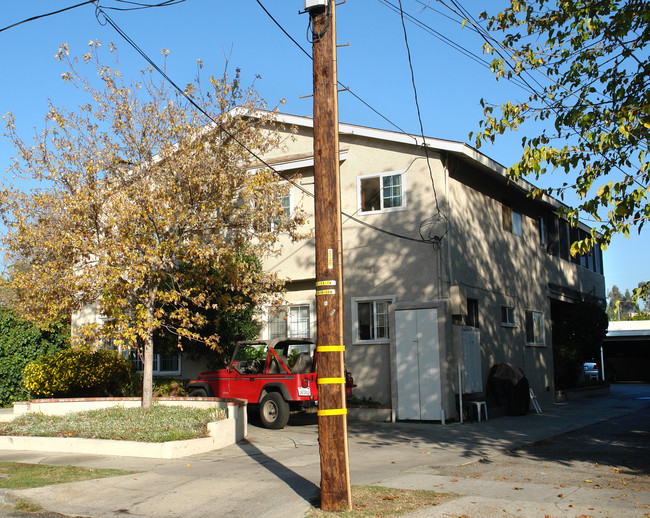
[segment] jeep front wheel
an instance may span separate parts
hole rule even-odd
[[[259,406],[259,416],[263,426],[270,429],[280,429],[284,428],[288,421],[290,412],[289,405],[284,399],[280,393],[274,392],[270,392],[264,396]]]

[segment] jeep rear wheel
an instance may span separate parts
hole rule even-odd
[[[263,426],[270,429],[279,429],[284,428],[288,421],[290,412],[289,405],[284,399],[280,393],[274,392],[270,392],[264,396],[259,406],[259,416]]]

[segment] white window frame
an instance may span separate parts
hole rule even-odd
[[[314,311],[312,303],[308,301],[298,301],[285,304],[280,308],[267,308],[266,329],[266,335],[267,339],[271,339],[270,319],[272,311],[284,312],[285,328],[286,333],[283,336],[295,338],[311,338],[314,319],[313,320]],[[289,321],[291,312],[291,308],[297,308],[300,307],[307,307],[308,311],[308,334],[306,335],[293,336],[289,335]]]
[[[525,320],[524,324],[526,345],[531,346],[545,346],[545,320],[544,313],[536,310],[525,310]],[[532,342],[528,340],[529,324],[528,314],[531,314],[533,329],[532,327],[533,335],[533,340]],[[535,330],[536,326],[538,328],[541,336],[537,336]]]
[[[352,330],[353,344],[357,345],[376,344],[383,344],[390,343],[391,335],[392,331],[390,323],[390,305],[394,304],[396,299],[395,296],[390,295],[386,296],[362,297],[355,297],[351,298],[352,324]],[[389,306],[386,313],[387,322],[388,336],[384,338],[366,339],[359,339],[358,303],[367,303],[369,302],[386,302]],[[376,318],[373,324],[376,328]]]
[[[401,211],[406,209],[407,202],[406,191],[406,176],[405,171],[401,170],[391,171],[382,173],[363,175],[357,177],[357,200],[358,214],[362,215]],[[362,207],[362,182],[372,178],[379,178],[380,200],[380,208],[375,210],[368,210],[364,211]],[[384,208],[383,183],[383,179],[384,177],[400,176],[401,186],[401,206]]]
[[[182,356],[180,352],[174,354],[176,354],[178,358],[178,369],[169,371],[160,370],[161,360],[161,354],[157,353],[153,354],[153,375],[161,376],[176,375],[180,375],[182,370]],[[136,365],[137,372],[143,372],[144,364],[140,359],[139,355],[136,353],[130,360]]]
[[[501,325],[504,327],[517,327],[517,312],[515,307],[506,305],[501,305]],[[504,308],[506,311],[506,320],[503,319],[504,313]]]
[[[289,187],[288,194],[287,192],[289,199],[289,217],[292,217],[294,213],[295,206],[294,193],[294,188],[292,185]],[[273,231],[275,231],[276,225],[276,223],[274,219],[271,223],[271,227]]]

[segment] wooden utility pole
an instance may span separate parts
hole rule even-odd
[[[328,0],[326,6],[311,7],[309,11],[313,36],[314,132],[316,285],[319,402],[318,423],[321,470],[321,509],[325,511],[336,511],[351,508],[351,503],[347,433],[347,414],[345,392],[345,372],[344,359],[342,245],[339,168],[338,108],[337,95],[335,9],[334,0]]]

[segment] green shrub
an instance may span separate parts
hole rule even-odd
[[[130,381],[134,368],[131,362],[114,351],[103,349],[74,348],[60,351],[54,354],[46,355],[27,365],[24,371],[24,385],[35,396],[55,397],[96,396],[122,396],[121,388]]]
[[[186,382],[182,380],[163,378],[153,378],[153,397],[182,397],[187,395]]]
[[[22,319],[12,311],[6,308],[0,308],[0,406],[8,406],[15,401],[23,400],[29,396],[23,385],[23,371],[27,364],[46,354],[51,354],[69,345],[69,324],[62,324],[57,328],[45,331]]]

